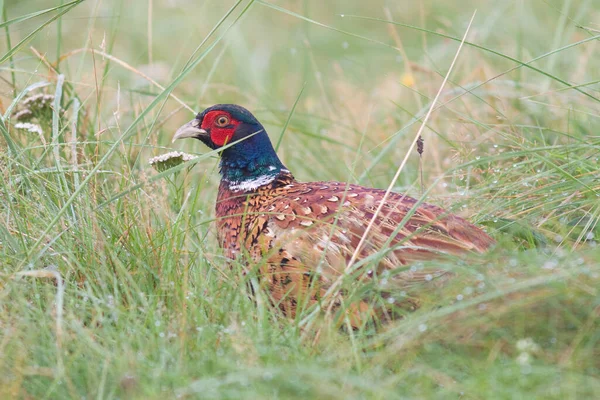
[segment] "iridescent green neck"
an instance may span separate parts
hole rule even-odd
[[[276,154],[266,133],[264,130],[224,150],[221,155],[220,169],[223,182],[227,182],[231,191],[252,191],[262,186],[270,184],[280,173],[290,173],[281,162]]]

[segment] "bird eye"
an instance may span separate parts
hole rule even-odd
[[[227,116],[221,115],[216,120],[216,125],[220,127],[224,127],[228,125],[229,125],[229,119]]]

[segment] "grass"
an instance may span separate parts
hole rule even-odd
[[[597,1],[539,2],[456,2],[440,0],[393,5],[383,1],[223,2],[4,0],[2,8],[0,130],[0,398],[510,398],[593,398],[600,389],[600,247],[600,136]],[[422,308],[388,324],[349,331],[310,309],[294,321],[283,318],[265,302],[251,302],[244,287],[255,275],[227,268],[214,236],[213,211],[218,181],[217,154],[193,143],[171,145],[172,132],[196,112],[214,103],[233,102],[247,106],[264,122],[286,166],[301,180],[337,180],[384,188],[390,183],[447,71],[475,7],[478,12],[458,62],[424,130],[425,150],[422,162],[413,154],[394,188],[421,199],[420,165],[423,173],[425,201],[446,207],[482,225],[499,243],[488,255],[430,262],[415,266],[452,269],[457,275],[445,287],[419,291]],[[198,155],[195,161],[158,173],[147,160],[175,149]],[[19,127],[15,113],[30,107],[41,134]],[[50,102],[31,107],[25,102],[36,94],[47,94]],[[377,285],[357,288],[345,281],[347,288],[377,297]]]

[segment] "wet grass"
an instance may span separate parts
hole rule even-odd
[[[383,2],[282,2],[66,1],[7,1],[1,2],[0,120],[0,397],[7,398],[469,398],[592,398],[600,389],[600,296],[597,289],[600,276],[600,179],[598,12],[598,1],[517,3],[429,1],[393,6]],[[390,183],[444,78],[475,8],[477,13],[459,60],[424,130],[425,150],[422,160],[412,154],[394,189],[448,208],[485,227],[500,243],[487,255],[417,264],[454,270],[456,276],[444,287],[419,291],[422,307],[399,321],[349,332],[312,309],[293,321],[284,319],[264,301],[254,305],[244,288],[253,276],[228,268],[214,238],[213,211],[218,181],[217,154],[193,143],[170,144],[173,131],[204,107],[225,101],[245,105],[263,121],[286,166],[301,180],[337,180],[384,188]],[[152,169],[149,158],[179,149],[199,158],[161,173]],[[377,285],[357,289],[349,282],[348,288],[377,295]],[[49,100],[30,100],[41,93]]]

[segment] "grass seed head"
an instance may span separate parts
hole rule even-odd
[[[196,158],[196,156],[181,152],[174,151],[167,153],[151,158],[148,163],[153,166],[158,172],[162,172],[186,162],[192,160]]]

